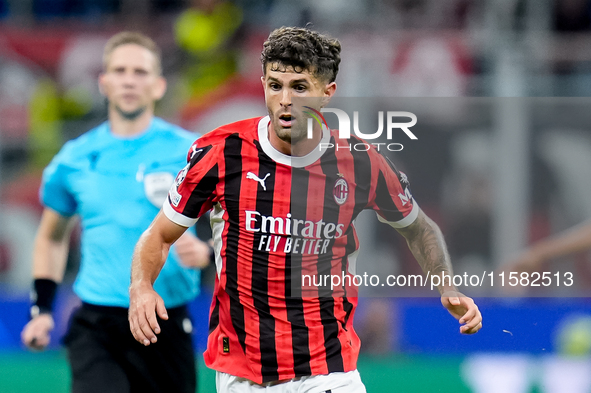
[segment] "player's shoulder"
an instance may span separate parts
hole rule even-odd
[[[251,141],[255,139],[257,135],[258,125],[262,117],[256,117],[242,120],[232,123],[224,125],[204,134],[197,142],[200,146],[217,145],[224,143],[230,137],[234,137],[242,139],[246,141]]]

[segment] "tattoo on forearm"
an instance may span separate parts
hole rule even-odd
[[[424,272],[428,272],[432,275],[453,275],[452,268],[446,245],[442,234],[437,225],[425,216],[421,215],[413,224],[401,231],[407,240],[410,249]]]

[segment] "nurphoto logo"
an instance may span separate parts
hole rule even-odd
[[[359,126],[359,111],[353,111],[353,131],[356,136],[364,140],[373,140],[379,138],[383,133],[385,127],[387,141],[392,141],[394,134],[394,130],[401,130],[410,140],[418,140],[417,136],[409,129],[417,124],[417,116],[411,112],[401,111],[382,111],[378,111],[378,130],[372,133],[365,133],[360,131]],[[335,108],[322,108],[320,111],[309,106],[304,106],[307,111],[303,112],[311,117],[307,120],[307,137],[312,140],[313,136],[314,119],[321,126],[329,127],[323,113],[332,113],[336,115],[338,120],[338,137],[342,140],[349,140],[351,136],[351,121],[349,115],[343,110]],[[356,143],[349,143],[348,147],[341,145],[336,146],[336,150],[343,149],[361,151],[365,151],[369,150],[372,144],[378,151],[382,147],[392,151],[400,151],[404,148],[401,143],[390,142],[386,143],[371,143],[360,142]],[[334,144],[330,143],[319,143],[319,150],[335,148]],[[384,126],[384,117],[386,120],[386,127]],[[406,121],[401,121],[401,119],[406,119]]]

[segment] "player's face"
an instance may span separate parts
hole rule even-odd
[[[265,99],[273,130],[282,141],[294,144],[307,137],[307,119],[300,110],[292,107],[292,98],[322,97],[328,99],[333,95],[336,89],[336,83],[332,82],[328,84],[324,81],[320,80],[307,70],[298,73],[290,66],[286,67],[281,65],[267,64],[265,75],[261,78],[265,94]],[[328,100],[318,100],[318,105],[322,107]]]
[[[156,71],[156,59],[153,53],[144,47],[134,44],[125,44],[114,49],[110,56],[104,72],[99,79],[101,90],[108,100],[110,106],[125,118],[132,120],[140,115],[148,108],[153,108],[154,102],[162,97],[166,89],[165,80]]]

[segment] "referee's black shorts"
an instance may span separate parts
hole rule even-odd
[[[64,338],[72,373],[72,393],[148,393],[155,392],[196,393],[196,375],[195,358],[191,336],[192,326],[186,306],[167,309],[169,319],[166,321],[159,319],[161,330],[157,343],[145,347],[134,339],[130,331],[127,308],[96,306],[85,303],[73,313],[68,332]]]

